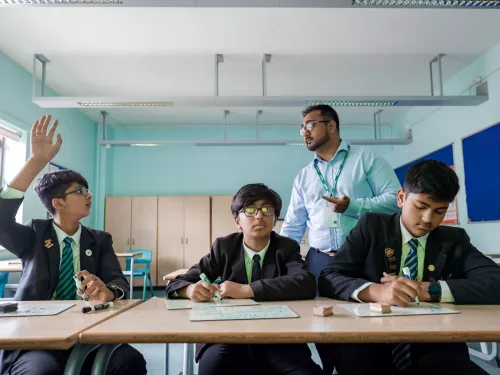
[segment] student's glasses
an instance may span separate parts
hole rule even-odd
[[[316,124],[321,122],[326,123],[330,122],[332,120],[311,120],[313,121],[309,121],[304,125],[302,125],[299,131],[299,135],[303,137],[305,135],[305,131],[312,131]]]
[[[78,194],[83,196],[86,197],[90,194],[91,194],[91,190],[84,187],[85,186],[81,186],[67,193],[65,193],[61,196],[58,198],[63,198],[71,194]]]
[[[275,212],[274,207],[269,206],[265,206],[260,208],[256,207],[247,207],[243,208],[240,212],[242,212],[248,217],[252,217],[257,215],[259,211],[260,210],[264,216],[273,216]]]

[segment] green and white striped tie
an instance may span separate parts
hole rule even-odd
[[[73,263],[72,238],[66,237],[63,241],[65,245],[62,254],[58,284],[57,285],[55,297],[56,300],[76,300],[76,287],[74,282],[73,277],[75,273]]]

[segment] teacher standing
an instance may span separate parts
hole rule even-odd
[[[315,105],[303,110],[303,120],[300,133],[307,148],[315,153],[314,158],[298,175],[295,179],[292,191],[291,200],[280,234],[300,242],[307,227],[310,247],[306,259],[309,271],[318,278],[322,270],[331,263],[336,252],[344,242],[347,236],[363,214],[368,212],[389,213],[399,212],[396,197],[396,193],[401,186],[394,171],[385,160],[377,156],[368,148],[348,145],[340,136],[338,113],[329,105]]]

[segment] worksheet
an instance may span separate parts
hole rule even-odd
[[[191,310],[190,315],[190,321],[205,321],[228,320],[242,320],[265,319],[275,319],[298,318],[298,315],[289,307],[285,305],[260,305],[256,306],[247,306],[219,307],[196,308]]]
[[[227,298],[222,300],[220,304],[216,304],[215,298],[209,301],[205,302],[195,302],[188,299],[166,299],[165,304],[168,310],[190,309],[195,308],[214,306],[217,307],[241,306],[258,305],[259,303],[251,299],[231,299]]]
[[[75,305],[74,303],[68,304],[48,304],[38,305],[35,303],[31,304],[27,304],[23,303],[22,305],[20,304],[17,311],[8,313],[0,313],[0,318],[5,317],[16,317],[39,316],[47,316],[56,315],[70,308]]]
[[[397,316],[420,315],[452,314],[457,314],[460,312],[458,311],[442,307],[437,304],[431,304],[422,302],[418,305],[416,302],[412,302],[406,307],[391,306],[391,313],[386,313],[372,312],[368,303],[350,304],[339,304],[335,306],[342,308],[350,313],[360,317],[376,317]]]

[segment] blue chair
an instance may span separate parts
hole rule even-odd
[[[0,298],[3,298],[4,296],[5,285],[7,284],[8,280],[8,273],[6,272],[0,272]]]
[[[144,279],[143,290],[143,300],[146,300],[147,280],[149,281],[149,285],[151,293],[151,297],[155,297],[150,271],[152,254],[152,250],[140,249],[134,250],[127,250],[127,253],[142,253],[142,256],[134,258],[134,267],[133,278],[140,277]],[[126,271],[130,272],[130,259],[126,257]],[[145,265],[140,268],[136,268],[136,265]]]

